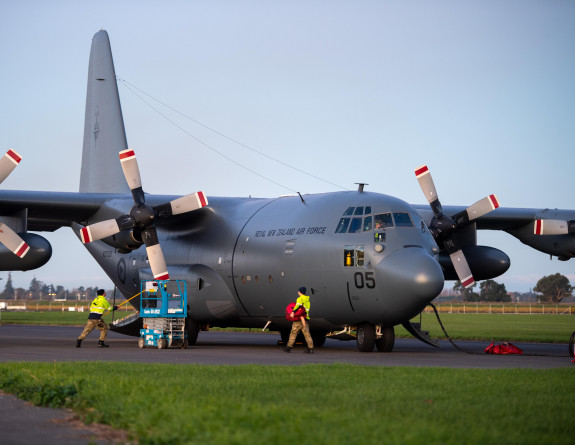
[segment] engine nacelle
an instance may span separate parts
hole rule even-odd
[[[0,244],[0,270],[7,271],[24,271],[36,269],[47,263],[51,257],[52,253],[51,245],[48,240],[39,235],[32,233],[21,233],[17,234],[31,247],[28,253],[22,258],[20,258],[4,246]]]
[[[469,245],[462,248],[463,252],[472,272],[474,279],[478,281],[488,279],[492,279],[501,275],[509,269],[510,265],[510,258],[502,251],[492,247],[484,246]],[[446,252],[441,252],[439,256],[439,261],[444,273],[445,280],[459,280],[450,258]]]
[[[143,243],[139,236],[139,233],[132,230],[123,230],[116,234],[101,240],[108,245],[117,249],[119,253],[128,253],[139,248]]]

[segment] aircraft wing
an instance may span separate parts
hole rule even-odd
[[[476,219],[477,229],[482,230],[500,230],[507,231],[521,228],[526,225],[531,224],[538,219],[561,219],[568,220],[575,219],[575,210],[555,209],[514,208],[513,208],[499,207],[493,211]],[[433,213],[428,205],[415,205],[413,206],[422,217],[427,221],[433,216]],[[465,210],[466,206],[444,206],[443,209],[446,214],[453,215]]]
[[[523,243],[537,250],[557,257],[561,260],[566,260],[575,257],[575,236],[573,236],[572,229],[567,233],[561,234],[556,233],[539,235],[534,233],[536,221],[547,221],[552,222],[561,221],[571,225],[575,219],[575,210],[555,209],[511,208],[499,207],[491,212],[476,219],[474,227],[478,230],[502,230],[517,238]],[[428,205],[413,205],[416,210],[428,224],[434,215],[432,211]],[[443,206],[444,212],[449,215],[454,215],[465,210],[465,206]]]
[[[0,215],[11,217],[17,214],[21,217],[26,218],[26,226],[29,231],[53,231],[63,226],[69,226],[74,222],[84,221],[99,210],[105,202],[118,198],[125,198],[127,195],[63,192],[5,190],[0,192]],[[22,211],[27,214],[20,215]]]

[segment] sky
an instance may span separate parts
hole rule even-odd
[[[14,148],[24,159],[2,186],[6,190],[78,191],[88,64],[92,35],[102,28],[109,32],[129,146],[136,150],[145,192],[161,194],[186,194],[203,189],[208,196],[272,197],[299,192],[303,194],[355,189],[358,182],[368,183],[367,190],[396,196],[415,205],[426,203],[413,171],[424,163],[430,167],[442,205],[469,205],[494,192],[504,207],[574,209],[575,174],[575,1],[387,1],[383,0],[203,1],[19,1],[0,0],[0,149]],[[27,288],[32,278],[54,285],[112,287],[111,282],[68,228],[41,234],[51,242],[54,254],[48,264],[34,271],[11,273],[14,286]],[[510,291],[528,292],[542,276],[560,272],[575,285],[575,260],[560,262],[528,247],[506,233],[480,231],[477,242],[504,250],[512,260],[510,270],[496,279]]]

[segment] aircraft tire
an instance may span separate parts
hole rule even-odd
[[[395,338],[394,327],[384,327],[382,331],[383,336],[381,338],[377,339],[375,343],[376,347],[379,352],[390,352],[393,350]]]
[[[358,350],[362,352],[372,352],[374,348],[376,339],[375,326],[369,323],[362,323],[357,328],[357,334],[356,341]]]
[[[188,317],[187,319],[186,317],[186,327],[188,331],[188,345],[195,345],[197,340],[200,329],[200,326],[198,322]]]
[[[571,335],[569,342],[569,356],[574,359],[575,359],[575,333],[574,331]]]

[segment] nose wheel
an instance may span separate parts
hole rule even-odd
[[[369,323],[364,323],[357,326],[357,335],[356,339],[357,345],[358,350],[362,352],[369,352],[373,351],[375,345],[376,339],[376,330],[374,325]]]
[[[363,323],[357,326],[357,332],[356,341],[358,350],[362,352],[372,352],[375,346],[379,352],[389,352],[393,351],[395,336],[393,327],[386,327],[378,326],[368,323]]]
[[[379,332],[380,330],[380,335],[378,335],[375,344],[378,352],[390,352],[393,350],[395,338],[394,327],[380,327]]]

